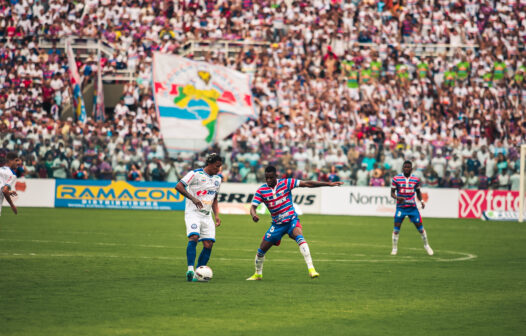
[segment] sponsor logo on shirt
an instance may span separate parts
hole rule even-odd
[[[208,194],[209,195],[215,195],[216,193],[216,191],[214,190],[199,190],[201,191],[197,191],[196,194],[198,196],[204,196]]]

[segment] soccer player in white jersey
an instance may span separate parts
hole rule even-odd
[[[222,165],[222,159],[219,155],[212,153],[207,157],[205,167],[203,168],[194,170],[186,174],[176,185],[176,190],[186,197],[185,214],[186,231],[188,239],[187,251],[186,252],[188,269],[186,275],[187,281],[196,281],[195,277],[194,268],[196,253],[196,247],[199,240],[203,243],[203,248],[198,260],[197,267],[206,265],[210,257],[212,248],[215,241],[215,228],[221,224],[221,220],[218,216],[218,204],[217,197],[222,179],[218,174]]]
[[[281,179],[277,179],[276,168],[272,166],[268,166],[265,170],[265,179],[267,183],[261,186],[255,193],[251,206],[250,213],[254,222],[258,222],[259,218],[256,213],[256,208],[260,203],[264,203],[267,207],[272,217],[272,222],[270,227],[264,236],[256,255],[255,262],[256,273],[246,280],[262,280],[262,271],[266,252],[274,245],[278,246],[281,242],[281,238],[286,234],[298,244],[301,253],[304,257],[311,278],[318,278],[319,274],[314,267],[307,242],[303,236],[302,229],[298,216],[293,206],[292,195],[291,190],[297,187],[306,187],[311,188],[327,186],[340,186],[344,182],[333,182],[301,181],[293,178]]]
[[[17,154],[13,152],[9,152],[6,156],[6,162],[4,166],[0,167],[0,183],[1,187],[0,200],[0,214],[4,198],[6,199],[15,215],[17,214],[17,209],[11,197],[13,197],[17,195],[16,191],[11,190],[14,186],[16,180],[16,176],[15,171],[20,165],[21,161]]]

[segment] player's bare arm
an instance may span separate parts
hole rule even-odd
[[[258,222],[259,221],[259,217],[256,212],[256,207],[255,205],[251,205],[250,212],[250,214],[254,222]]]
[[[9,187],[5,186],[2,189],[2,193],[3,193],[5,198],[10,206],[15,215],[17,215],[17,209],[12,200],[11,197],[16,195],[16,192],[12,193],[14,192],[10,191]]]
[[[188,193],[183,183],[182,182],[178,182],[175,188],[177,191],[185,197],[189,199],[195,204],[198,209],[202,209],[203,208],[203,204],[197,199]]]
[[[343,185],[343,182],[330,182],[310,181],[301,181],[299,185],[299,187],[315,188],[318,187],[331,186],[329,187],[339,186]]]
[[[221,224],[221,220],[218,215],[219,215],[218,202],[218,200],[217,193],[212,204],[212,208],[214,215],[215,223],[216,227],[220,226]]]
[[[416,188],[415,193],[416,191],[416,195],[418,199],[421,203],[421,206],[423,210],[425,207],[425,201],[424,203],[420,188]]]
[[[391,197],[398,201],[402,201],[401,202],[405,201],[405,198],[400,196],[397,196],[396,193],[396,188],[391,188]]]

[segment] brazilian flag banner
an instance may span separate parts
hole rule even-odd
[[[152,74],[153,74],[155,104],[159,118],[161,131],[166,146],[171,156],[181,151],[202,151],[218,141],[230,135],[248,120],[256,118],[249,75],[225,67],[187,59],[181,56],[158,53],[154,53]]]

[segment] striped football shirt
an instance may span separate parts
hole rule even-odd
[[[416,191],[420,188],[421,182],[419,178],[413,175],[407,178],[402,174],[400,174],[393,177],[392,182],[392,188],[397,190],[395,195],[400,196],[405,198],[405,201],[397,201],[397,208],[405,208],[416,207]]]
[[[253,198],[252,205],[258,206],[260,203],[264,203],[267,207],[272,217],[272,224],[284,224],[298,217],[293,205],[292,195],[291,190],[300,185],[300,180],[289,178],[287,179],[278,179],[276,186],[272,188],[265,184],[258,188]]]

